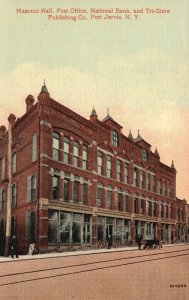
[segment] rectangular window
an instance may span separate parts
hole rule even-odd
[[[165,206],[165,213],[167,219],[168,217],[168,206]]]
[[[5,208],[5,189],[2,189],[1,187],[0,192],[0,210],[4,210]]]
[[[79,143],[78,142],[74,142],[73,149],[73,164],[74,166],[78,166],[78,159],[79,147]]]
[[[53,158],[54,160],[58,160],[59,158],[59,146],[60,138],[58,133],[53,132]]]
[[[110,209],[111,205],[111,190],[107,190],[106,204],[106,208],[109,209]]]
[[[143,172],[144,171],[140,170],[140,188],[143,188]]]
[[[134,201],[134,213],[138,213],[137,204],[137,198],[135,196]]]
[[[141,214],[144,214],[145,210],[145,200],[143,199],[141,199]]]
[[[1,180],[5,179],[5,159],[4,157],[1,161]]]
[[[33,175],[31,178],[31,201],[37,200],[36,199],[36,175]]]
[[[11,197],[12,195],[11,199],[12,197],[11,201],[11,204],[12,208],[16,207],[16,201],[17,191],[16,184],[13,184],[12,186]]]
[[[109,177],[110,179],[111,175],[111,156],[109,155],[107,155],[106,168],[106,173],[107,177]]]
[[[125,183],[128,183],[128,163],[125,163],[124,166],[124,173],[125,181],[124,179]]]
[[[75,181],[74,180],[73,191],[73,200],[76,204],[78,202],[79,198],[79,182]]]
[[[57,176],[53,176],[52,179],[53,188],[52,191],[52,195],[53,199],[56,199],[54,200],[58,199],[58,182],[59,178]]]
[[[99,187],[97,189],[97,206],[100,207],[101,207],[102,203],[102,193],[103,189]]]
[[[120,211],[121,209],[121,194],[119,193],[117,193],[117,197],[116,206],[116,210]]]
[[[97,156],[97,162],[98,166],[97,167],[97,171],[99,175],[102,175],[102,152],[98,151]]]
[[[124,209],[127,213],[129,210],[129,195],[126,194],[125,197],[125,205]]]
[[[134,181],[134,185],[136,188],[137,184],[137,171],[138,170],[134,169],[134,179],[133,177]]]
[[[14,152],[12,156],[12,172],[15,173],[16,171],[16,152]]]
[[[160,194],[160,183],[161,182],[157,181],[157,193]]]
[[[117,159],[116,166],[117,180],[120,181],[121,181],[121,162],[122,161],[118,160]]]
[[[165,182],[162,182],[162,195],[165,195]]]
[[[170,185],[168,184],[167,192],[167,196],[170,197],[171,193],[170,194],[171,188],[170,190]]]
[[[86,206],[87,202],[87,198],[88,184],[87,183],[83,183],[83,204],[85,204]]]
[[[66,203],[69,199],[69,184],[70,180],[68,179],[64,179],[64,200]]]
[[[85,171],[87,168],[87,146],[84,145],[82,149],[82,167]]]
[[[65,164],[68,164],[69,162],[69,148],[70,140],[66,137],[64,137],[64,155],[63,160]]]
[[[27,179],[27,202],[30,202],[36,200],[36,176],[35,174],[31,176],[28,176]]]
[[[36,133],[35,133],[32,138],[32,162],[36,161],[37,157],[37,137]]]

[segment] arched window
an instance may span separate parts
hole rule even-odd
[[[118,133],[114,130],[112,130],[111,133],[111,144],[115,146],[118,146],[119,144]]]

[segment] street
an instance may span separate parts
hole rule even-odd
[[[164,247],[159,250],[138,250],[124,251],[112,250],[104,252],[100,250],[96,250],[95,254],[89,251],[84,254],[64,255],[51,256],[45,255],[25,259],[21,258],[7,261],[0,261],[0,298],[4,300],[15,299],[68,299],[85,300],[92,299],[96,300],[117,299],[135,300],[140,299],[183,300],[188,299],[189,293],[189,245],[183,245],[181,246]]]

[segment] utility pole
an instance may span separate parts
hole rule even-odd
[[[16,118],[15,117],[12,113],[8,118],[9,123],[8,128],[8,151],[7,155],[8,169],[8,185],[7,192],[6,211],[6,234],[5,247],[5,251],[4,256],[8,256],[9,252],[9,243],[11,231],[11,199],[12,193],[11,189],[12,179],[12,126],[15,121]]]

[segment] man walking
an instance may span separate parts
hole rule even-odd
[[[18,258],[19,258],[18,254],[17,243],[16,237],[14,234],[10,241],[10,253],[13,260],[15,255],[17,259]]]

